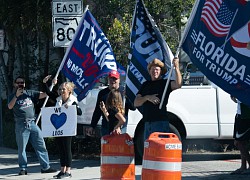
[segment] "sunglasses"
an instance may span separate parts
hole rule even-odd
[[[24,84],[24,82],[16,82],[16,84]]]

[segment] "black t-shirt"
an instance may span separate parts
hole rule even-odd
[[[107,88],[101,90],[98,94],[96,105],[94,111],[91,122],[91,127],[95,128],[101,116],[102,118],[102,125],[103,127],[107,127],[108,125],[107,121],[105,117],[100,108],[100,103],[102,100],[105,104],[108,96],[108,94],[110,91],[110,90],[107,86]],[[129,115],[128,114],[128,110],[134,110],[136,109],[131,101],[127,98],[126,97],[125,108],[125,116]]]
[[[109,133],[111,133],[114,129],[114,127],[118,124],[119,120],[114,116],[118,113],[118,110],[115,108],[111,108],[113,109],[108,109],[109,117],[108,115],[109,123]]]
[[[167,116],[166,105],[168,101],[169,96],[172,90],[171,87],[171,82],[170,82],[166,93],[164,102],[161,109],[159,109],[159,106],[160,104],[155,105],[149,101],[147,101],[142,105],[143,111],[143,117],[144,121],[148,122],[161,121],[167,120]],[[161,80],[151,81],[147,81],[143,83],[141,88],[138,92],[137,94],[141,94],[142,96],[149,95],[158,94],[157,97],[161,100],[167,80],[163,79],[159,79]]]

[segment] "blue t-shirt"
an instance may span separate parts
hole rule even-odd
[[[35,109],[34,104],[36,104],[38,102],[40,93],[39,91],[29,90],[24,90],[22,95],[20,95],[17,99],[15,104],[13,108],[14,118],[16,122],[25,122],[35,120]],[[9,103],[15,95],[15,93],[11,95],[10,94],[8,101]]]

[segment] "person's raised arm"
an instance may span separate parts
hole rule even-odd
[[[45,92],[40,92],[39,97],[39,99],[42,99],[48,96],[47,95]]]
[[[13,97],[8,104],[8,108],[11,109],[13,108],[15,104],[18,97],[23,94],[23,89],[22,88],[18,88],[16,91],[15,95]]]
[[[173,63],[174,68],[176,76],[176,77],[175,81],[171,81],[171,89],[174,90],[181,88],[182,84],[182,78],[181,73],[179,67],[179,60],[178,58],[174,58],[172,63]]]
[[[109,121],[109,117],[108,119],[109,114],[103,101],[101,101],[100,104],[100,108],[104,115],[107,120],[108,121]]]
[[[50,98],[56,99],[58,97],[58,93],[51,90],[50,89],[48,86],[47,82],[52,75],[50,75],[46,76],[43,80],[43,81],[45,92]],[[53,86],[57,84],[57,79],[54,79],[52,80]]]

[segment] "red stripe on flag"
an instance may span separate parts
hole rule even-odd
[[[250,23],[248,23],[248,34],[250,38]]]
[[[79,52],[75,47],[72,47],[72,51],[79,57],[82,59],[84,58],[84,55]]]
[[[237,41],[232,37],[230,40],[231,43],[233,47],[240,48],[246,48],[247,47],[247,43],[245,43]]]
[[[247,1],[245,0],[238,0],[239,3],[243,5],[246,5],[247,3]]]

